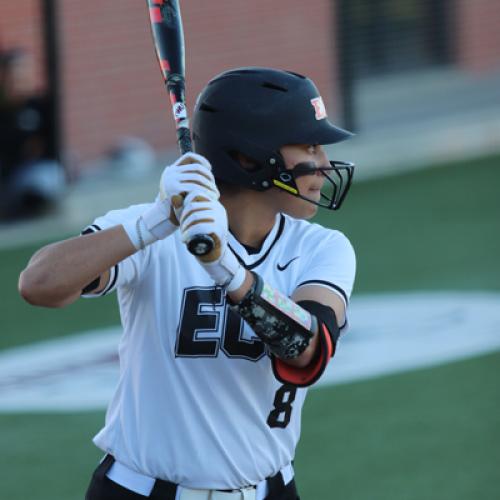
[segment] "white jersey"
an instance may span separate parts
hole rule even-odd
[[[293,460],[300,433],[301,411],[307,389],[282,384],[274,377],[270,359],[262,343],[245,322],[227,306],[224,291],[214,283],[186,248],[177,232],[129,257],[116,266],[105,293],[117,289],[123,332],[119,347],[120,379],[107,411],[105,426],[94,439],[95,444],[129,467],[149,476],[164,479],[192,488],[231,489],[254,484],[276,473]],[[355,257],[350,243],[342,233],[280,214],[258,253],[251,253],[230,234],[229,241],[230,248],[248,268],[260,274],[267,283],[290,296],[298,286],[309,283],[329,287],[347,302],[352,289],[355,271]],[[95,221],[90,230],[106,229],[137,216],[146,209],[146,204],[110,212]]]

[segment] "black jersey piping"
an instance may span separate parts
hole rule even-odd
[[[114,276],[110,284],[108,284],[108,285],[102,293],[102,297],[103,296],[107,294],[112,290],[115,285],[118,278],[119,271],[119,267],[117,263],[114,267]]]
[[[119,269],[118,263],[114,267],[114,274],[113,278],[110,283],[108,283],[106,287],[97,295],[103,296],[109,293],[114,287],[118,277]],[[96,224],[92,224],[82,231],[81,235],[85,235],[97,232],[103,230]],[[92,283],[87,286],[90,286],[93,282]],[[82,291],[85,292],[85,289]]]
[[[93,224],[85,228],[81,233],[81,235],[85,235],[93,233],[99,231],[101,231],[101,229],[98,225],[94,224]]]
[[[273,241],[263,256],[255,262],[251,264],[246,264],[243,260],[229,244],[228,245],[232,252],[234,253],[238,260],[246,269],[251,270],[258,266],[265,260],[276,243],[281,236],[284,230],[285,222],[285,217],[280,213],[280,220],[278,229],[275,237]]]
[[[236,252],[231,246],[228,242],[228,246],[237,259],[240,264],[247,269],[249,268],[245,262],[243,260]]]
[[[347,295],[343,289],[336,285],[330,282],[322,280],[308,280],[303,282],[302,282],[297,285],[297,288],[304,285],[313,284],[321,284],[332,288],[341,294],[347,305],[348,303],[348,299]]]

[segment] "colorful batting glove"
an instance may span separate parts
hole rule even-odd
[[[210,163],[203,157],[194,153],[186,153],[174,163],[165,167],[160,182],[159,193],[154,203],[140,216],[123,224],[124,228],[132,243],[138,250],[161,239],[165,238],[174,232],[179,225],[173,209],[172,203],[177,197],[177,204],[181,203],[184,196],[194,189],[202,189],[209,196],[217,199],[219,195],[211,169]]]
[[[195,235],[206,234],[211,236],[215,243],[215,249],[207,256],[197,257],[198,261],[217,285],[225,287],[230,292],[238,289],[244,282],[246,275],[246,270],[239,262],[227,244],[228,228],[227,214],[223,205],[216,199],[210,199],[206,190],[199,189],[191,192],[186,196],[180,216],[180,228],[182,241],[187,244]]]

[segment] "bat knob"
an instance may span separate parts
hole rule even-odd
[[[208,235],[200,234],[196,235],[188,242],[187,247],[190,253],[198,257],[207,255],[214,250],[215,243],[212,237]]]

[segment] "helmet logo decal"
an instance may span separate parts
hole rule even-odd
[[[316,120],[320,120],[326,118],[327,116],[326,109],[323,100],[321,96],[314,98],[310,101],[315,111],[315,116]]]

